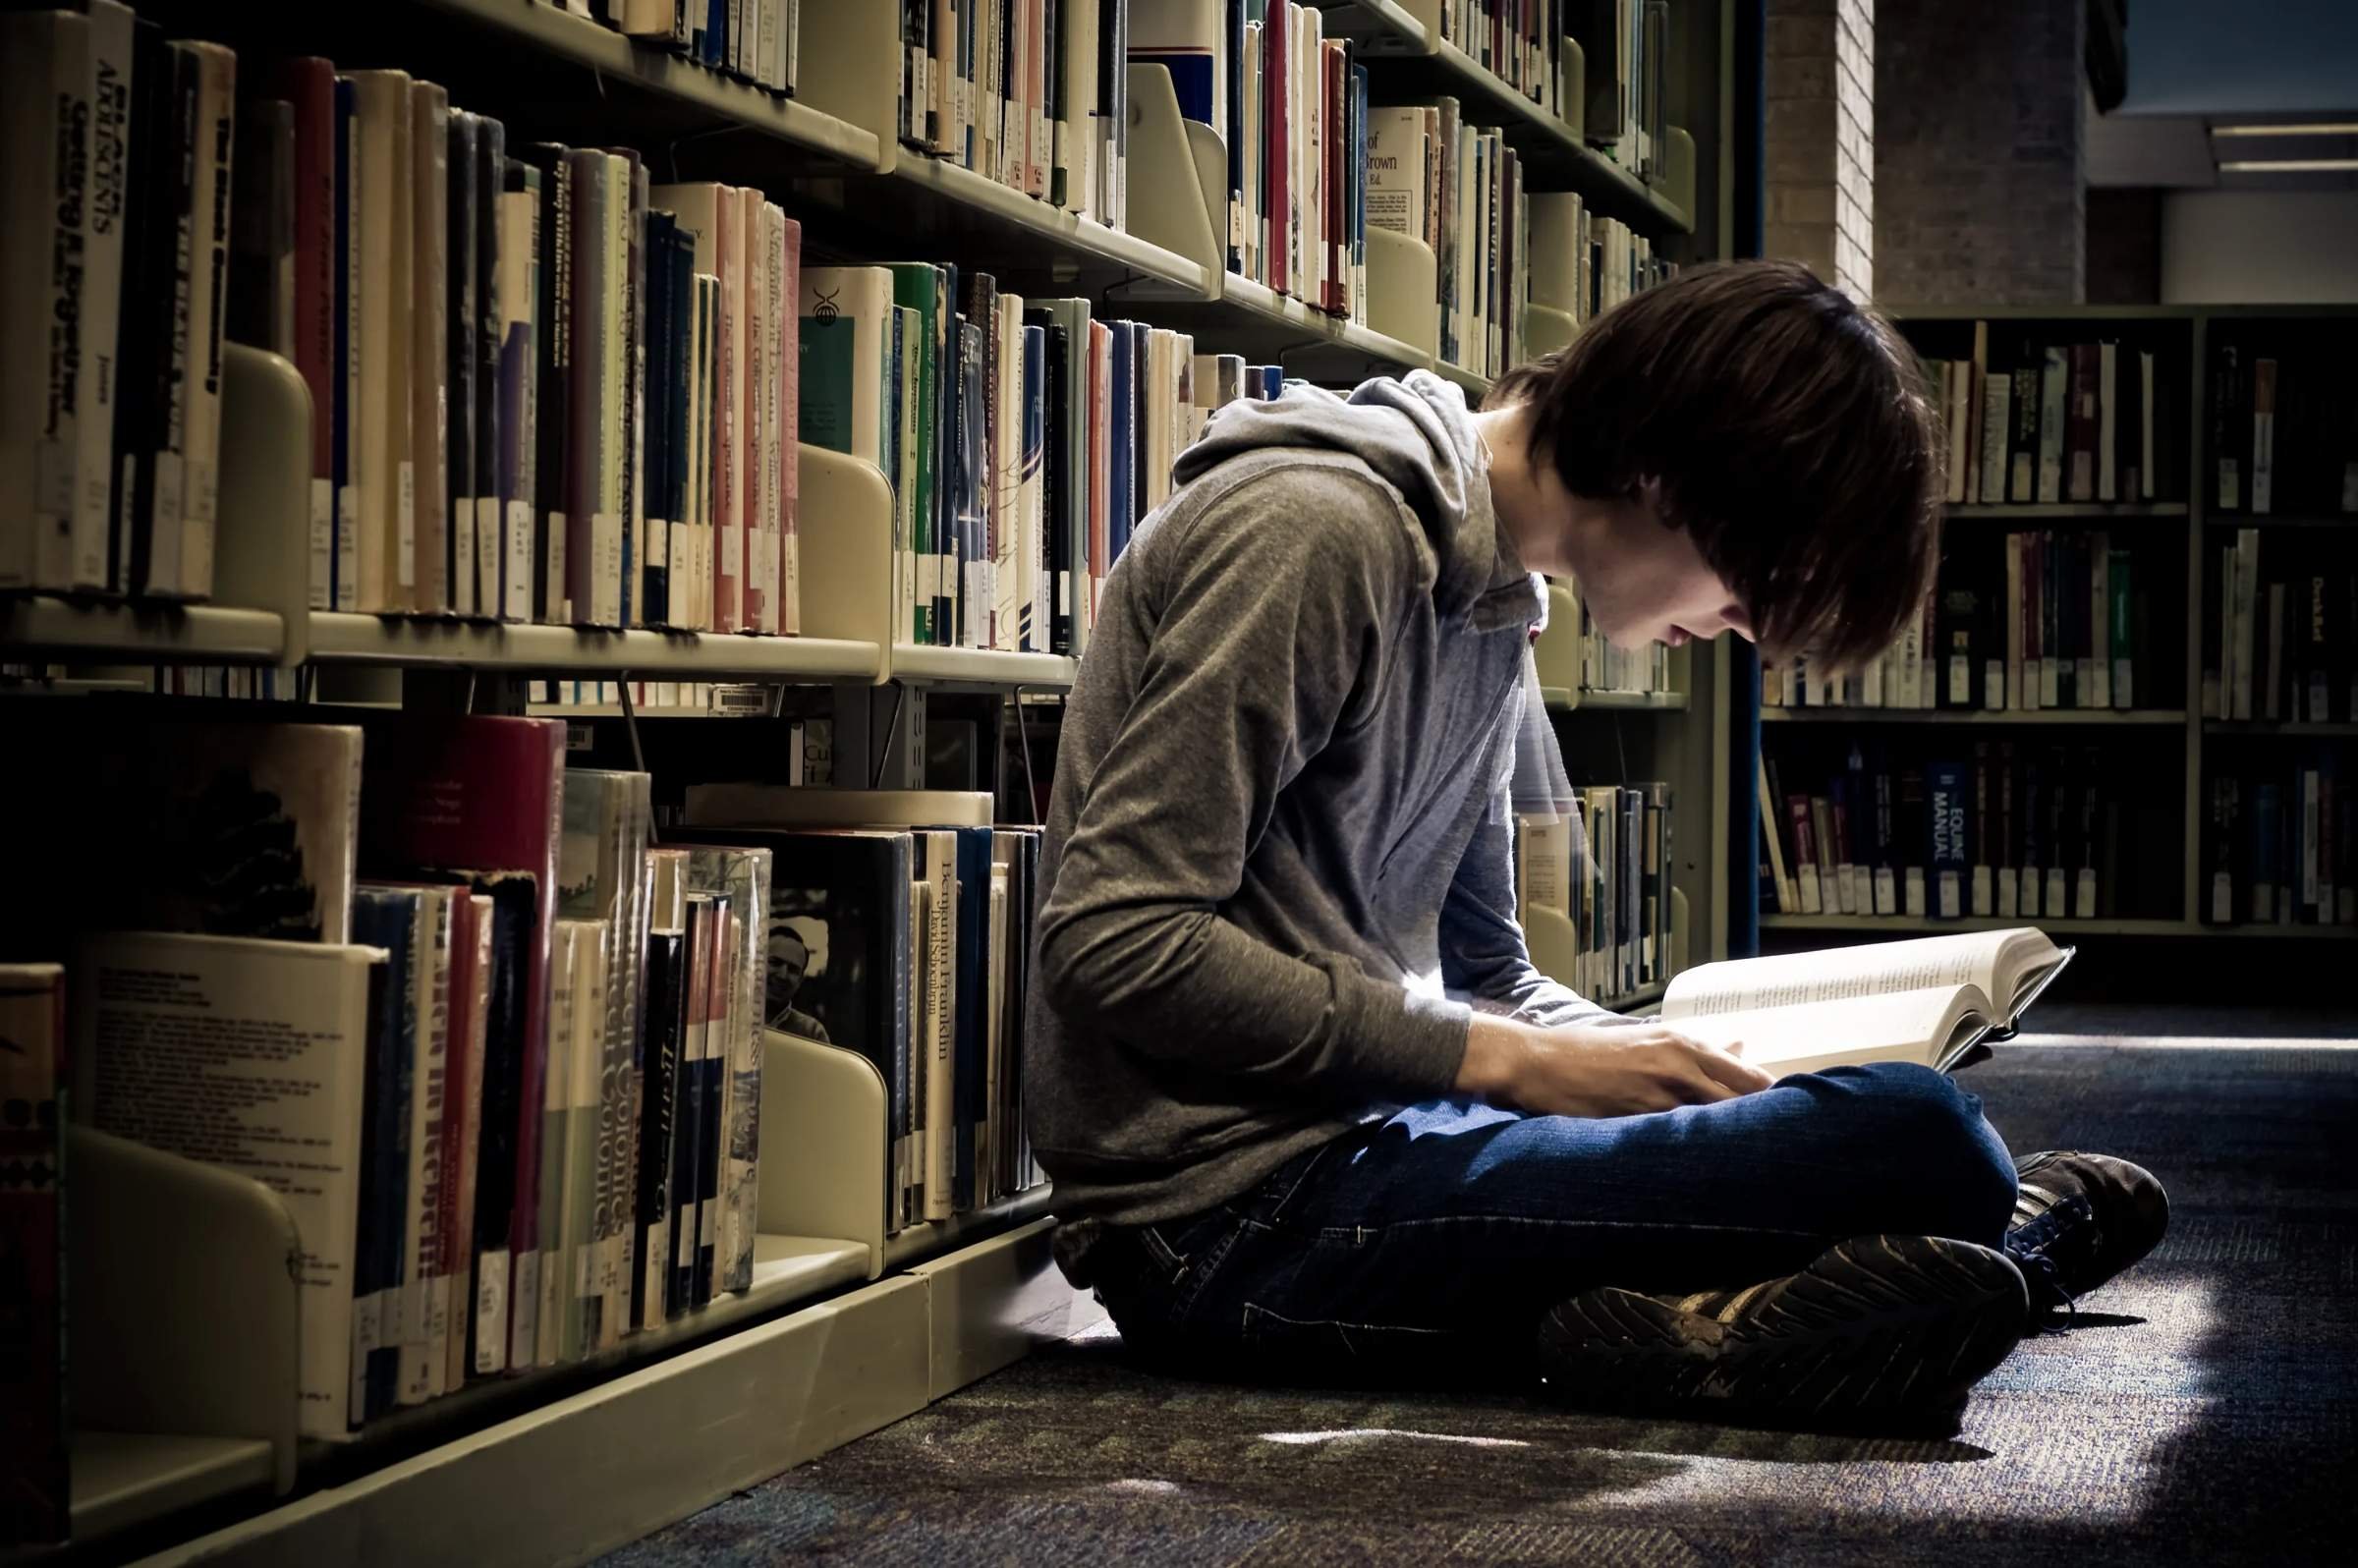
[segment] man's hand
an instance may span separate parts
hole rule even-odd
[[[1770,1086],[1774,1079],[1733,1053],[1701,1043],[1658,1024],[1543,1029],[1479,1013],[1472,1021],[1465,1058],[1455,1092],[1533,1114],[1558,1114],[1597,1118],[1638,1114],[1725,1099]]]

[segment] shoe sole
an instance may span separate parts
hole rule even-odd
[[[1538,1344],[1547,1393],[1567,1404],[1625,1413],[1668,1414],[1740,1425],[1798,1426],[1814,1429],[1895,1428],[1953,1433],[1968,1391],[2009,1353],[2025,1332],[2029,1305],[2023,1277],[2010,1260],[1991,1249],[1940,1238],[1873,1235],[1844,1242],[1822,1255],[1772,1299],[1730,1325],[1635,1292],[1602,1287],[1566,1300],[1543,1319]]]

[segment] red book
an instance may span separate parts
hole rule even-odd
[[[323,58],[308,57],[285,60],[276,69],[272,90],[291,104],[294,112],[295,363],[311,396],[310,608],[332,609],[327,570],[332,542],[333,437],[339,400],[335,354],[337,170],[335,152],[334,66]]]
[[[362,809],[362,860],[367,875],[427,876],[466,882],[500,904],[525,900],[528,877],[530,921],[499,945],[506,971],[493,981],[495,1020],[483,1052],[475,1228],[477,1301],[516,1302],[515,1325],[536,1324],[533,1291],[538,1266],[539,1152],[546,1063],[550,950],[556,911],[565,732],[560,721],[477,715],[422,717],[405,714],[370,726],[365,756]],[[491,1371],[508,1364],[504,1346],[474,1345],[476,1371]]]
[[[2066,427],[2066,499],[2076,502],[2094,500],[2096,492],[2096,459],[2100,428],[2100,392],[2101,347],[2094,342],[2071,346]]]
[[[1288,122],[1290,42],[1287,17],[1294,7],[1286,0],[1268,6],[1263,34],[1265,153],[1264,185],[1267,203],[1264,281],[1280,293],[1292,292],[1289,260],[1292,227],[1290,220],[1290,131]]]
[[[0,1119],[0,1277],[8,1280],[9,1306],[0,1316],[0,1474],[8,1478],[0,1504],[0,1545],[66,1540],[70,1527],[69,1441],[65,1380],[65,1325],[62,1151],[66,1073],[63,970],[56,964],[0,965],[0,1100],[12,1113]]]

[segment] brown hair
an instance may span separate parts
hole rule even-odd
[[[1550,460],[1570,492],[1592,498],[1631,498],[1649,478],[1657,481],[1664,523],[1687,529],[1702,555],[1737,595],[1768,657],[1807,656],[1840,670],[1885,650],[1916,615],[1935,576],[1945,449],[1912,351],[1887,320],[1789,261],[1752,261],[1699,266],[1620,304],[1590,324],[1568,348],[1506,373],[1485,406],[1530,405],[1532,461]]]

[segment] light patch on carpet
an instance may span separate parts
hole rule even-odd
[[[1296,1432],[1263,1432],[1262,1441],[1300,1446],[1376,1438],[1398,1438],[1488,1448],[1517,1448],[1530,1446],[1526,1440],[1455,1433],[1433,1432],[1385,1428],[1363,1428]]]

